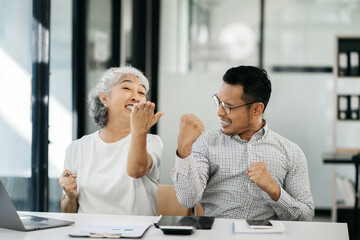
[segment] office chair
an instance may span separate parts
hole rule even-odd
[[[204,211],[201,205],[199,204],[201,203],[197,204],[194,208],[195,217],[196,216],[202,216],[206,215],[204,213]]]
[[[157,193],[158,207],[158,215],[167,215],[188,216],[192,216],[192,208],[186,208],[180,205],[177,198],[174,186],[172,185],[160,185],[159,184]]]

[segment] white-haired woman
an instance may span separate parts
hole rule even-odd
[[[89,95],[90,112],[95,124],[103,129],[72,142],[67,149],[63,173],[60,178],[59,183],[64,190],[61,202],[62,211],[67,212],[139,215],[157,215],[157,205],[156,194],[159,176],[160,159],[163,147],[161,139],[156,135],[148,134],[148,130],[155,124],[163,114],[162,112],[154,113],[155,103],[146,102],[146,94],[149,89],[149,83],[145,76],[137,69],[127,66],[128,67],[112,68],[106,71],[97,85]]]

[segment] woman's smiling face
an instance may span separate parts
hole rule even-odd
[[[135,75],[131,74],[124,74],[117,83],[111,88],[109,96],[106,96],[106,102],[103,104],[106,104],[108,108],[108,116],[109,122],[125,122],[130,124],[130,117],[132,109],[135,103],[146,102],[146,90],[139,77]]]

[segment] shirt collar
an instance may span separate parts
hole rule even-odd
[[[260,140],[264,138],[267,134],[269,130],[268,126],[265,119],[262,120],[263,126],[263,127],[255,133],[252,137],[249,142],[259,141]],[[233,135],[230,137],[238,141],[243,142],[248,142],[245,140],[241,139],[239,135],[235,134],[237,135]]]

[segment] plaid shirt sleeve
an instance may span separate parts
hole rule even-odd
[[[272,207],[279,217],[280,219],[285,220],[312,221],[314,214],[314,204],[311,192],[310,187],[308,172],[307,162],[304,154],[299,147],[295,146],[298,148],[293,150],[293,156],[291,156],[292,163],[289,170],[284,182],[283,188],[281,188],[280,198],[272,203]]]
[[[181,205],[185,207],[190,208],[195,206],[201,201],[204,190],[206,186],[209,175],[209,170],[210,166],[206,156],[206,149],[205,145],[201,145],[204,147],[199,147],[202,141],[199,138],[198,143],[194,144],[193,151],[190,155],[183,159],[179,158],[176,154],[175,165],[170,174],[173,181],[178,199]]]

